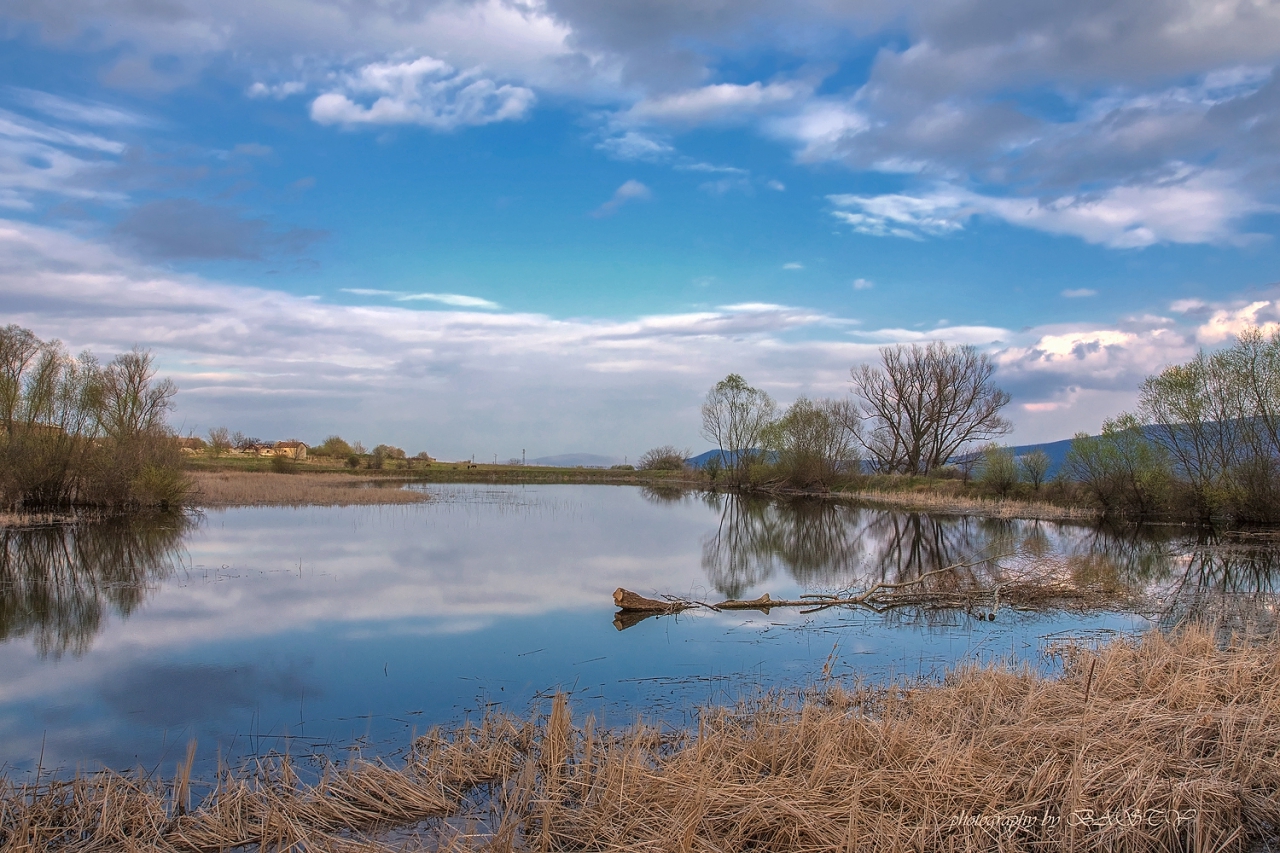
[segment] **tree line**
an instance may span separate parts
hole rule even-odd
[[[1170,366],[1141,383],[1136,409],[1106,420],[1100,435],[1077,434],[1066,462],[1066,471],[1105,512],[1148,517],[1169,514],[1204,521],[1225,518],[1244,523],[1280,521],[1280,331],[1267,335],[1256,326],[1245,329],[1230,346],[1211,353],[1201,351],[1187,363]]]
[[[1280,521],[1280,331],[1268,334],[1253,326],[1243,331],[1231,345],[1168,367],[1142,381],[1135,409],[1106,420],[1100,434],[1077,433],[1062,466],[1050,482],[1051,458],[1040,449],[1019,456],[994,442],[1013,428],[1001,413],[1011,396],[994,383],[995,364],[973,347],[940,342],[883,347],[878,363],[850,369],[851,395],[842,399],[799,399],[782,410],[768,394],[734,373],[712,386],[701,407],[702,435],[718,448],[706,471],[712,479],[747,488],[778,486],[818,490],[871,473],[929,477],[952,476],[994,495],[1006,496],[1021,488],[1043,498],[1049,485],[1056,501],[1092,504],[1107,515],[1269,522]]]
[[[90,351],[72,357],[59,341],[42,341],[28,329],[10,325],[0,328],[0,505],[9,510],[87,506],[107,508],[179,506],[188,493],[188,482],[182,473],[180,453],[166,420],[177,387],[169,380],[156,378],[152,354],[138,349],[117,355],[104,366]]]
[[[803,489],[828,487],[840,479],[858,475],[864,466],[885,474],[927,475],[950,464],[964,447],[1006,434],[1013,426],[999,414],[1011,397],[993,383],[994,366],[989,356],[970,346],[938,343],[905,345],[881,348],[879,365],[864,365],[851,369],[852,399],[814,399],[802,396],[783,411],[764,390],[752,387],[739,374],[731,374],[711,388],[701,408],[703,436],[720,451],[711,460],[709,475],[738,484],[773,482]]]

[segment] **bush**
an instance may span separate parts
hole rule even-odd
[[[276,455],[271,458],[270,465],[271,472],[289,474],[296,473],[298,466],[296,461],[285,456]]]
[[[983,449],[978,475],[978,482],[981,487],[1001,497],[1006,496],[1018,484],[1018,468],[1015,458],[1009,449],[992,444]]]
[[[360,464],[360,459],[359,455],[353,453],[347,457],[346,463],[347,467],[354,469],[358,468]]]
[[[329,436],[320,444],[309,451],[311,455],[323,457],[342,458],[350,456],[353,452],[352,446],[336,434]]]
[[[676,471],[685,469],[685,460],[691,452],[687,449],[680,449],[671,445],[666,445],[651,449],[642,455],[638,461],[638,469],[643,470],[671,470]]]

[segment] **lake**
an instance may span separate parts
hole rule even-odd
[[[296,757],[396,756],[415,734],[501,708],[521,715],[559,689],[572,693],[575,714],[594,713],[605,725],[626,725],[640,716],[681,724],[692,721],[699,705],[748,699],[763,689],[795,689],[830,679],[934,678],[959,661],[1007,659],[1044,669],[1054,667],[1053,646],[1067,638],[1096,639],[1173,624],[1226,598],[1275,593],[1276,551],[1270,538],[1220,540],[1187,528],[1136,528],[1114,533],[1079,525],[924,515],[820,501],[783,503],[609,486],[429,486],[432,502],[402,506],[229,509],[189,517],[0,531],[0,760],[11,777],[103,767],[171,770],[194,738],[200,767],[286,749]],[[1143,611],[1022,612],[983,605],[970,610],[690,612],[617,626],[611,596],[615,588],[712,600],[858,589],[995,554],[1000,560],[960,571],[1002,576],[1032,562],[1055,561],[1073,576],[1142,588],[1153,604]]]

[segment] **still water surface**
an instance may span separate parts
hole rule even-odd
[[[411,506],[232,509],[190,519],[0,532],[0,762],[11,777],[36,771],[169,766],[197,739],[201,764],[288,749],[294,756],[393,755],[431,725],[456,723],[494,706],[523,714],[554,690],[572,691],[575,710],[620,725],[642,716],[686,723],[700,704],[749,698],[763,688],[793,688],[815,683],[829,659],[835,678],[933,677],[960,660],[1007,658],[1047,668],[1046,647],[1065,636],[1103,637],[1179,620],[1207,594],[1272,586],[1274,549],[1256,548],[1209,556],[1197,535],[1175,529],[1108,533],[1081,526],[920,515],[826,503],[780,504],[653,492],[630,487],[568,486],[431,486],[435,501]],[[1151,612],[1023,613],[1002,609],[994,622],[977,612],[691,612],[615,628],[611,594],[619,585],[646,595],[793,597],[907,579],[941,566],[996,554],[1014,555],[972,572],[1015,572],[1020,561],[1056,560],[1078,572],[1141,585],[1167,606]]]

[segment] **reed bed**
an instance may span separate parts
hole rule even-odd
[[[188,473],[193,483],[192,500],[198,506],[213,507],[273,505],[294,506],[339,506],[419,503],[430,499],[424,492],[386,486],[386,480],[335,473],[292,473],[223,471],[219,472],[195,471]]]
[[[893,491],[868,490],[855,492],[841,493],[842,497],[858,502],[888,506],[903,509],[959,515],[976,515],[992,518],[1062,521],[1073,520],[1089,521],[1098,519],[1101,515],[1095,508],[1080,506],[1062,506],[1046,502],[991,498],[979,498],[925,491]]]
[[[448,734],[435,730],[416,740],[402,767],[360,761],[303,785],[286,760],[261,763],[251,775],[224,773],[193,807],[188,762],[169,783],[108,773],[30,785],[10,783],[0,792],[0,847],[8,851],[115,850],[208,851],[243,847],[271,851],[507,850],[816,851],[1247,850],[1280,835],[1280,649],[1275,640],[1217,642],[1211,629],[1198,628],[1097,647],[1067,646],[1062,674],[1052,678],[995,667],[960,667],[939,683],[885,687],[827,685],[793,697],[769,696],[748,705],[704,710],[696,730],[676,731],[637,724],[626,731],[598,730],[590,719],[575,727],[565,695],[555,697],[549,714],[525,720],[496,715]]]

